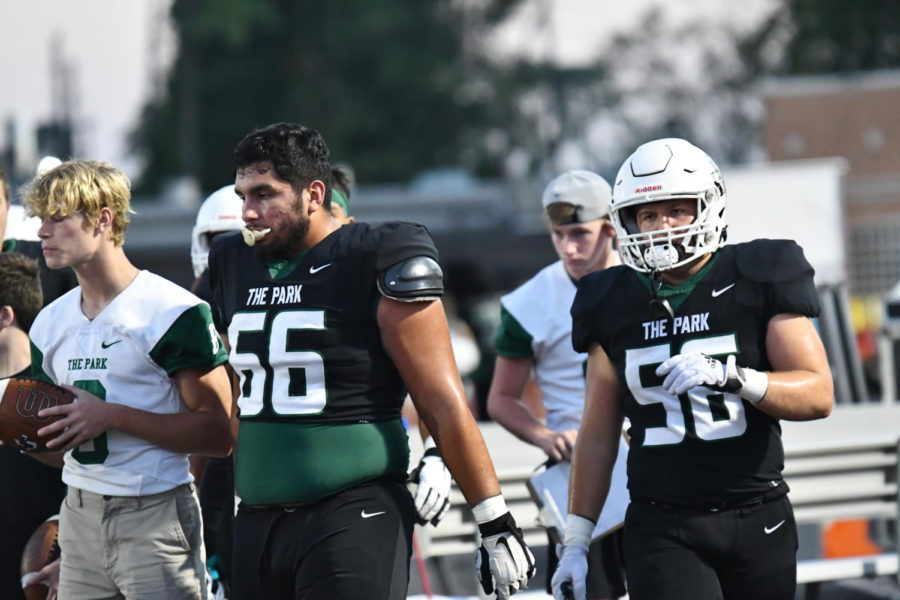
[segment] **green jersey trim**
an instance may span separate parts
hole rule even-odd
[[[370,423],[332,424],[310,424],[248,420],[243,419],[240,426],[240,434],[235,452],[235,484],[239,497],[250,506],[293,504],[318,500],[369,480],[391,475],[406,477],[409,461],[408,438],[401,420]]]
[[[278,280],[282,279],[291,273],[300,263],[308,252],[308,250],[300,252],[295,258],[288,260],[277,260],[269,261],[265,264],[270,276],[274,280]]]
[[[211,310],[205,302],[189,308],[182,313],[156,344],[149,354],[152,360],[170,375],[182,369],[189,368],[209,370],[228,361],[224,347],[212,321]]]
[[[13,239],[9,239],[2,242],[2,252],[15,252],[17,247],[17,240]]]
[[[498,355],[507,358],[534,358],[533,344],[533,336],[526,331],[518,321],[502,304],[500,310],[500,322],[495,339],[495,350]]]
[[[43,353],[31,340],[30,344],[31,354],[31,373],[32,377],[46,382],[55,384],[43,369]]]
[[[717,260],[719,255],[717,251],[706,265],[692,277],[676,285],[668,285],[664,283],[657,294],[659,298],[668,300],[673,310],[678,310],[694,289],[711,269]],[[646,289],[652,293],[652,284],[649,277],[645,273],[636,272],[639,281],[643,284]]]

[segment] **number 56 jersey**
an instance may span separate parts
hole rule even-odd
[[[723,361],[734,354],[738,365],[764,371],[772,370],[766,350],[766,334],[769,320],[777,314],[796,314],[812,317],[818,315],[818,299],[813,281],[813,270],[794,241],[758,240],[750,243],[724,246],[693,279],[674,289],[664,287],[661,293],[679,292],[683,302],[675,305],[674,318],[652,317],[648,308],[652,297],[647,278],[626,266],[614,267],[582,278],[572,307],[574,347],[585,352],[594,341],[601,345],[617,371],[625,416],[631,421],[628,478],[632,498],[689,506],[713,506],[754,497],[781,483],[784,458],[779,422],[733,394],[700,385],[677,397],[662,389],[662,378],[654,374],[658,366],[672,355],[699,352]]]
[[[406,475],[409,445],[399,416],[407,388],[383,347],[375,313],[381,296],[376,280],[384,270],[406,259],[423,256],[437,260],[437,252],[426,229],[419,225],[396,222],[377,225],[358,223],[343,226],[287,264],[268,264],[236,234],[228,234],[215,241],[210,255],[210,278],[221,327],[226,329],[231,346],[230,361],[240,380],[239,404],[241,426],[235,458],[235,475],[240,497],[250,505],[304,502],[321,498],[362,481],[389,474]]]

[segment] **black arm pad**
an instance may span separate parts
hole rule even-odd
[[[405,302],[416,301],[427,301],[439,299],[443,294],[443,285],[441,268],[435,260],[429,257],[420,256],[404,260],[389,267],[382,272],[377,280],[380,293],[389,298]]]

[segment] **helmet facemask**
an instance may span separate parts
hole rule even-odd
[[[718,191],[709,190],[703,196],[690,198],[696,202],[696,217],[691,224],[646,232],[639,232],[634,216],[640,205],[634,205],[625,210],[613,211],[613,221],[618,231],[619,250],[624,262],[640,272],[664,271],[677,268],[719,248],[725,240],[724,209],[724,200],[718,196]],[[687,198],[682,196],[655,200],[660,201]]]

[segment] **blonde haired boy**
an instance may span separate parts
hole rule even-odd
[[[122,249],[130,211],[130,183],[123,173],[107,163],[75,159],[39,176],[28,191],[25,208],[42,219],[39,235],[49,268],[73,267],[80,285],[45,308],[37,317],[31,331],[33,375],[69,388],[79,398],[75,404],[43,410],[41,415],[63,415],[62,419],[43,428],[40,433],[53,439],[47,445],[64,453],[63,478],[69,491],[60,511],[62,556],[59,596],[68,599],[108,598],[205,598],[204,557],[199,507],[188,468],[188,454],[228,455],[234,443],[229,420],[231,393],[224,367],[226,357],[212,323],[209,306],[192,294],[159,276],[133,267]]]

